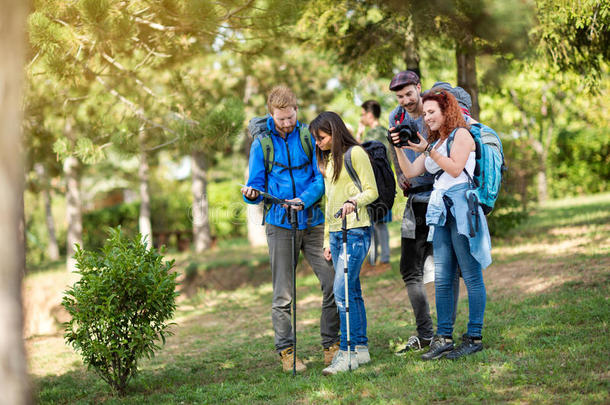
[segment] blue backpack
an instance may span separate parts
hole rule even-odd
[[[505,164],[503,150],[501,141],[498,135],[492,128],[480,123],[471,123],[470,132],[475,143],[476,151],[476,164],[472,178],[464,168],[464,172],[467,175],[485,215],[488,215],[493,209],[499,194],[503,173],[507,169]],[[454,130],[450,135],[447,141],[447,155],[450,156],[450,148],[453,142],[456,130]],[[443,172],[442,170],[435,175],[437,179]]]

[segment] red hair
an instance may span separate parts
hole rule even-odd
[[[426,92],[422,98],[422,104],[428,101],[436,101],[438,104],[445,121],[437,131],[432,131],[426,123],[426,128],[428,132],[428,142],[432,143],[439,139],[446,139],[454,129],[461,127],[468,129],[470,127],[465,120],[461,109],[457,101],[453,95],[444,89],[438,88],[433,88]]]

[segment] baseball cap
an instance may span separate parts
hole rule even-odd
[[[472,109],[472,102],[471,97],[466,90],[458,86],[452,87],[449,83],[445,82],[436,82],[431,88],[440,88],[446,90],[454,96],[458,102],[459,106],[468,110],[468,112]]]
[[[409,85],[416,85],[420,83],[420,78],[415,72],[408,70],[404,71],[401,71],[392,78],[389,88],[392,91],[396,91],[404,86]]]

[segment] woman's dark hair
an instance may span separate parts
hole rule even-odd
[[[318,115],[309,125],[309,130],[317,141],[320,141],[319,131],[322,131],[331,136],[332,140],[330,151],[323,151],[318,147],[316,150],[316,155],[321,172],[325,172],[329,156],[329,152],[332,152],[334,173],[331,181],[336,182],[339,176],[343,166],[343,154],[351,147],[359,144],[346,127],[339,115],[334,112],[326,111]]]
[[[444,121],[438,131],[431,131],[428,125],[426,123],[426,127],[428,134],[428,142],[432,143],[438,140],[447,138],[454,129],[461,127],[469,129],[470,126],[466,123],[461,109],[457,101],[453,95],[446,90],[436,87],[438,88],[433,88],[423,94],[422,99],[422,104],[428,101],[436,101],[444,117]]]

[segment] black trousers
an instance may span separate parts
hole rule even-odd
[[[400,272],[406,287],[411,305],[413,309],[417,328],[417,333],[420,338],[429,339],[433,337],[434,333],[428,300],[424,286],[423,279],[424,263],[427,256],[432,255],[432,244],[427,239],[429,228],[426,224],[425,218],[427,207],[427,203],[413,203],[412,205],[416,222],[415,235],[415,239],[401,238],[401,249]]]

